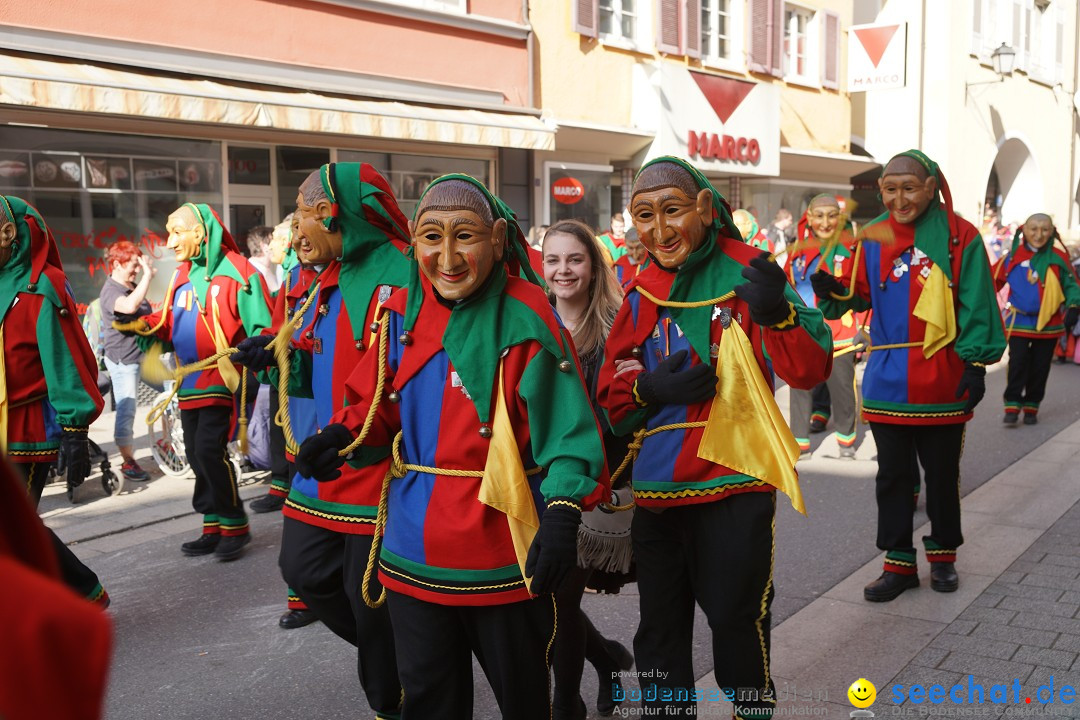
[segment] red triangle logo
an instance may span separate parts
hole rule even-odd
[[[887,26],[855,29],[854,31],[875,68],[877,67],[884,53],[900,25]]]
[[[690,71],[692,77],[722,123],[726,123],[748,94],[756,87],[757,83],[741,81]]]

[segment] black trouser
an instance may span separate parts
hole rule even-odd
[[[270,467],[273,484],[287,493],[291,485],[293,469],[286,456],[286,446],[283,429],[275,422],[279,409],[279,402],[277,389],[271,384],[269,395],[269,410],[270,414],[269,435]]]
[[[855,376],[855,359],[853,351],[834,358],[832,371],[825,384],[827,391],[826,397],[831,399],[833,411],[832,416],[835,432],[846,439],[855,434],[856,420],[856,404],[854,380]],[[790,391],[790,419],[792,434],[798,439],[807,440],[809,435],[811,409],[816,409],[816,391],[801,390],[791,387]]]
[[[233,410],[231,406],[209,406],[193,409],[182,409],[180,414],[185,446],[186,456],[196,475],[193,499],[193,506],[196,512],[231,519],[242,519],[246,517],[238,487],[238,479],[228,453],[228,443]]]
[[[362,600],[360,590],[372,537],[341,533],[305,523],[287,516],[284,520],[279,564],[286,583],[329,629],[343,639],[358,647],[358,676],[370,706],[378,713],[397,714],[401,701],[401,687],[397,678],[393,636],[387,606],[372,610]],[[370,591],[373,601],[381,594],[381,584],[373,576]]]
[[[613,682],[618,682],[619,661],[611,654],[609,643],[595,627],[580,606],[584,590],[592,572],[579,567],[572,570],[558,589],[556,596],[558,622],[552,661],[554,680],[553,707],[568,715],[577,710],[580,698],[580,684],[586,658],[595,668],[602,693],[610,694],[610,688]]]
[[[639,506],[633,517],[632,536],[640,599],[640,620],[634,643],[637,672],[642,673],[642,691],[650,698],[648,677],[666,676],[656,681],[659,696],[666,689],[675,695],[694,692],[695,680],[692,662],[693,621],[695,600],[705,613],[711,629],[715,678],[720,687],[733,688],[744,700],[735,703],[737,716],[752,708],[767,716],[776,701],[769,665],[775,501],[775,493],[753,492],[734,495],[715,502],[672,507],[659,514]],[[644,701],[646,716],[696,716],[696,702],[682,701]]]
[[[905,425],[870,422],[878,453],[878,470],[876,478],[876,492],[878,511],[877,547],[882,550],[914,551],[912,534],[915,505],[912,490],[912,477],[918,477],[918,463],[922,466],[926,490],[926,509],[931,525],[931,534],[923,538],[924,543],[931,543],[940,548],[956,550],[963,542],[959,496],[960,462],[966,425],[962,423],[942,425]]]
[[[1021,407],[1026,411],[1036,411],[1045,396],[1046,385],[1052,362],[1057,338],[1036,339],[1014,336],[1009,339],[1008,381],[1004,394],[1004,400],[1007,407]]]
[[[812,393],[812,412],[821,414],[826,417],[831,416],[831,403],[830,392],[827,383],[823,382],[814,387]]]
[[[554,604],[551,594],[516,603],[488,606],[453,606],[431,603],[388,590],[388,602],[393,624],[399,671],[405,698],[402,720],[471,720],[473,713],[472,653],[476,656],[490,684],[505,720],[550,720],[547,649],[552,640]]]
[[[46,527],[56,554],[64,582],[82,597],[93,598],[100,586],[98,576],[80,561],[68,547],[56,535],[52,529]],[[36,510],[45,485],[49,470],[54,463],[11,463],[12,467],[16,470],[26,487],[32,503]]]

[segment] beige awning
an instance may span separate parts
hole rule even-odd
[[[164,76],[135,70],[26,56],[0,55],[0,105],[181,121],[441,143],[543,150],[555,149],[554,130],[536,116],[337,97],[314,93],[234,84],[214,80]]]

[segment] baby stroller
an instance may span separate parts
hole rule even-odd
[[[107,497],[123,488],[123,478],[112,471],[108,456],[97,443],[92,440],[88,439],[90,461],[92,466],[96,465],[101,471],[101,485]],[[53,472],[54,476],[62,479],[66,484],[66,494],[70,502],[76,503],[75,491],[82,483],[67,477],[67,461],[62,450],[58,456],[58,460]],[[98,387],[103,397],[111,391],[111,379],[106,371],[99,371],[98,378]]]

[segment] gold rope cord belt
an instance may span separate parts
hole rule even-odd
[[[371,608],[379,608],[385,601],[386,591],[384,586],[379,597],[373,601],[370,595],[370,581],[375,572],[381,539],[385,528],[388,505],[388,493],[390,484],[393,479],[402,478],[410,471],[435,475],[483,478],[484,472],[480,470],[446,469],[403,462],[401,451],[401,445],[403,441],[403,431],[398,431],[392,444],[391,464],[383,479],[375,524],[375,529],[361,588],[363,601]],[[535,467],[525,471],[525,476],[532,476],[541,472],[543,468]]]

